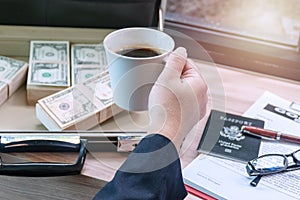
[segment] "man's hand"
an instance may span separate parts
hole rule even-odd
[[[148,106],[149,110],[150,122],[149,131],[152,133],[158,133],[164,135],[172,141],[178,149],[181,144],[184,137],[200,119],[202,119],[206,112],[207,96],[207,86],[202,78],[195,69],[195,65],[193,61],[187,58],[187,54],[185,48],[180,47],[170,54],[164,69],[152,89],[149,98],[149,102]]]

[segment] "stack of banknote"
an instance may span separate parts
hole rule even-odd
[[[113,101],[108,70],[106,70],[94,76],[81,83],[79,83],[71,87],[51,95],[39,100],[36,106],[36,116],[48,130],[86,130],[110,118],[114,115],[122,111],[122,109],[116,106]]]
[[[29,105],[34,105],[37,101],[39,99],[54,93],[71,86],[70,71],[70,64],[69,41],[31,41],[30,46],[29,67],[28,71],[27,84],[27,101]]]
[[[21,85],[25,82],[27,73],[28,65],[27,63],[22,61],[11,58],[6,57],[4,56],[0,56],[0,105],[8,99]]]
[[[89,78],[107,69],[107,63],[104,48],[102,44],[72,44],[71,49],[71,62],[69,58],[69,41],[31,41],[30,52],[30,58],[28,74],[27,89],[27,99],[29,105],[33,105],[40,99],[54,93],[62,90],[66,88],[77,84],[83,82]]]
[[[31,47],[27,86],[27,99],[29,104],[35,104],[37,118],[41,121],[44,126],[50,130],[79,130],[88,129],[110,118],[115,114],[119,113],[121,109],[115,105],[112,99],[112,90],[110,86],[110,81],[107,66],[107,62],[103,45],[99,44],[71,44],[71,58],[69,62],[69,42],[65,41],[31,41]]]

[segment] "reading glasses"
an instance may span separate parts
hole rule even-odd
[[[251,176],[258,176],[250,183],[253,187],[257,186],[262,176],[267,175],[283,172],[295,170],[300,169],[300,149],[290,154],[268,154],[260,156],[248,162],[247,167],[246,165],[247,173]]]

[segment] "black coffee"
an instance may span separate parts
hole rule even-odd
[[[150,48],[129,48],[127,49],[123,49],[117,52],[118,54],[123,55],[129,57],[141,57],[139,58],[150,57],[157,56],[161,54],[162,53],[157,50]]]

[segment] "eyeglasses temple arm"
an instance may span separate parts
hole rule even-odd
[[[250,185],[254,187],[256,187],[258,184],[262,176],[263,175],[258,175],[256,178],[251,181]]]

